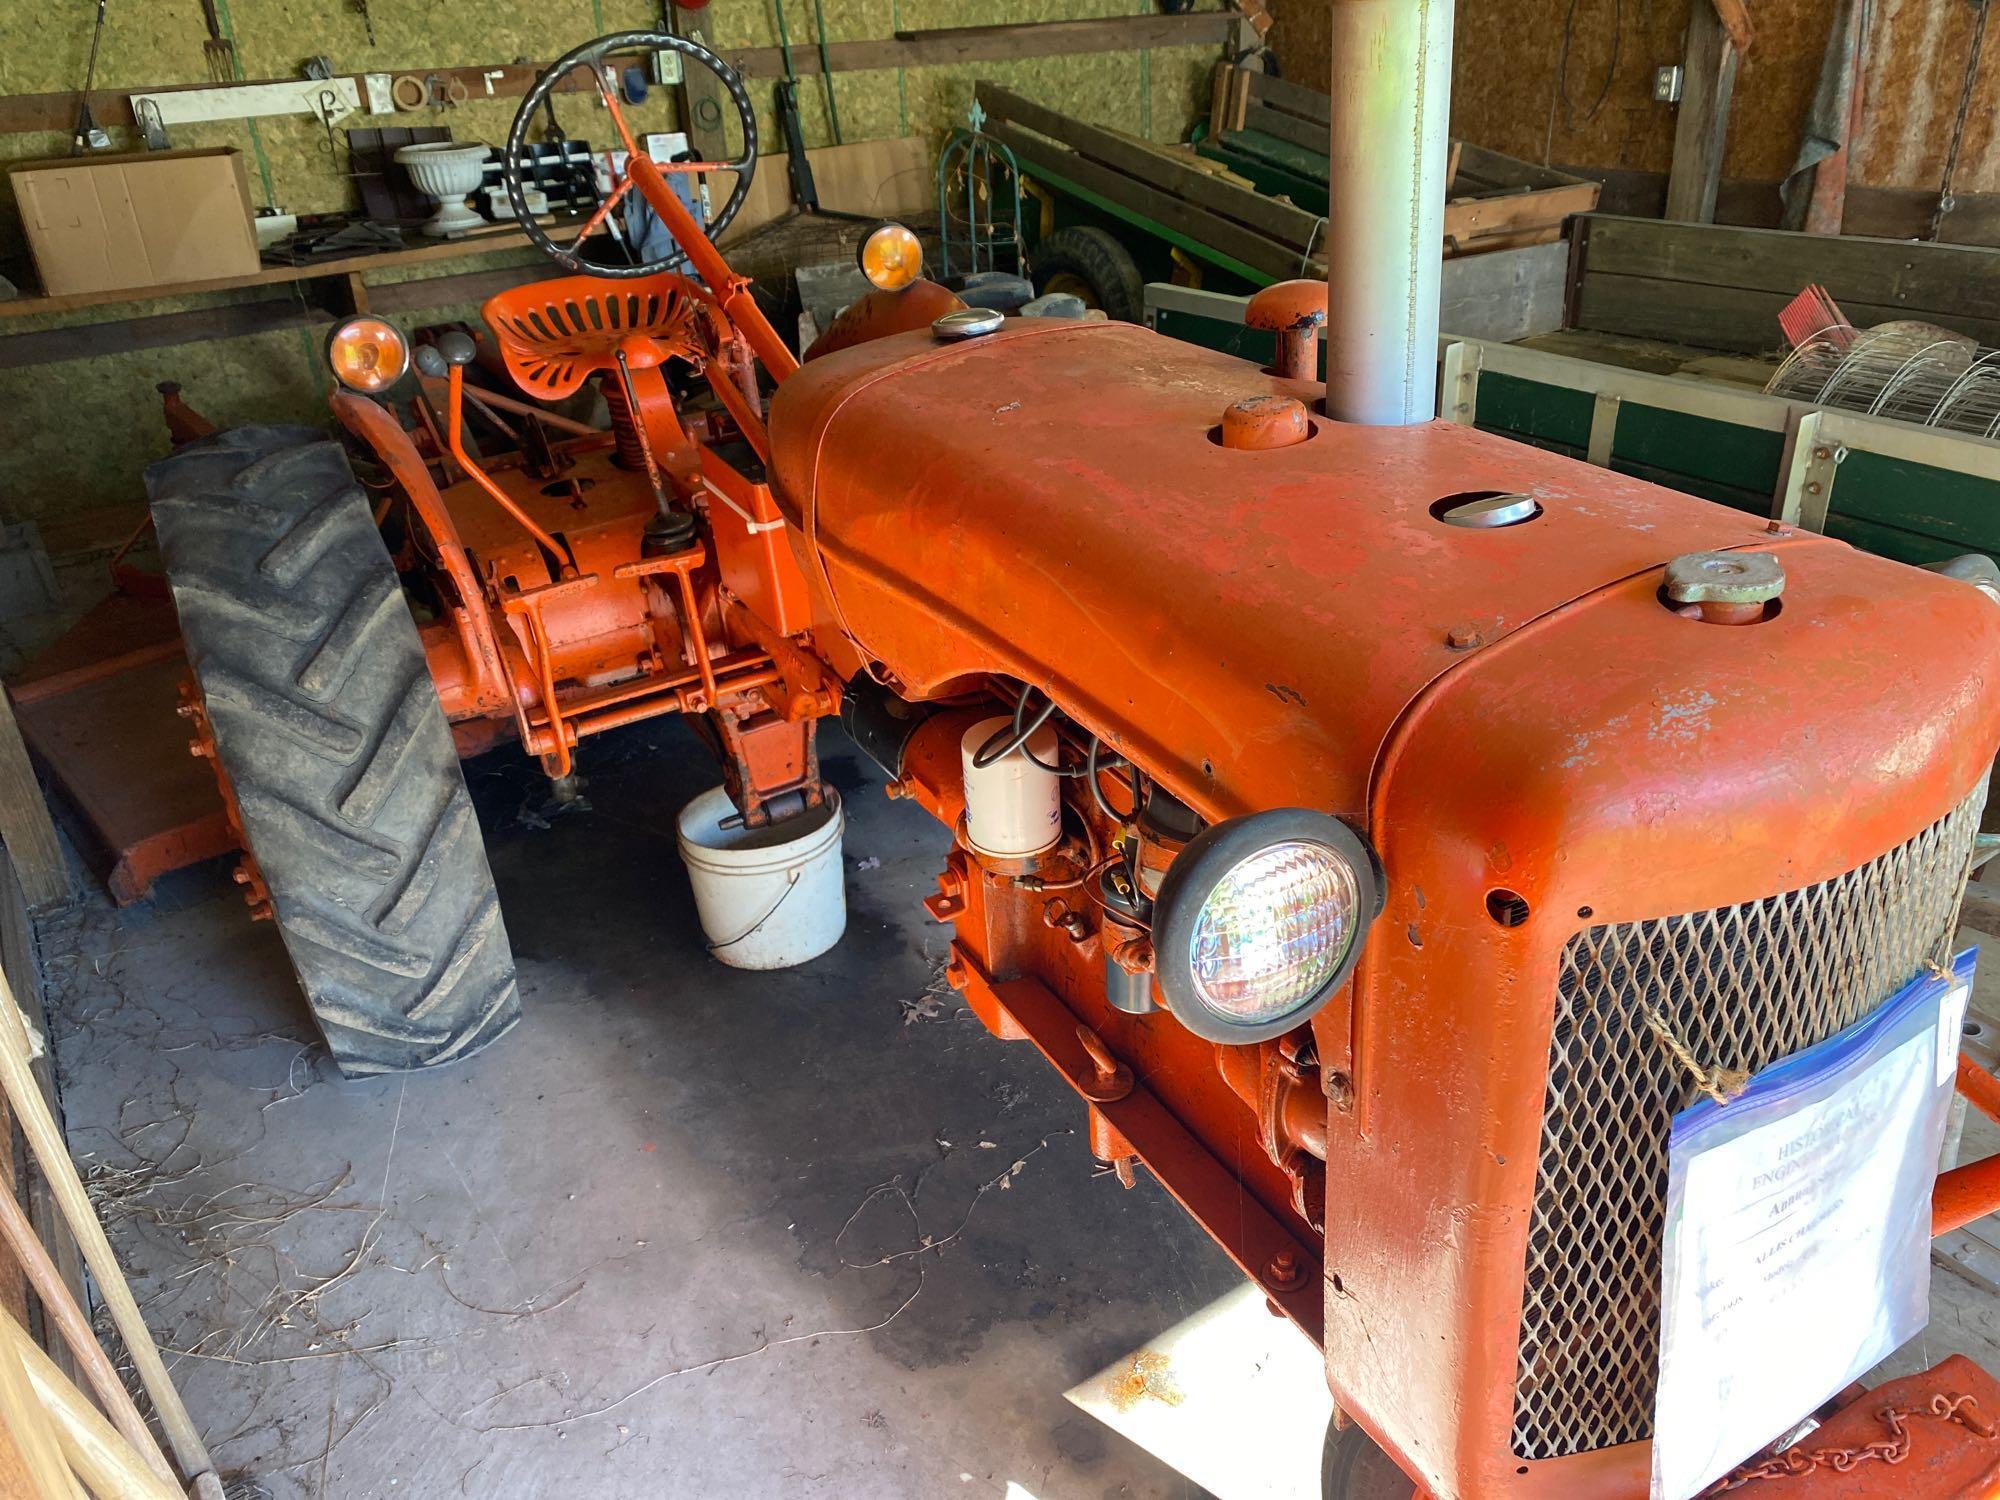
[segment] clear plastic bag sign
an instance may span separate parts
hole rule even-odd
[[[1727,1105],[1704,1099],[1672,1122],[1664,1249],[1661,1366],[1653,1452],[1653,1500],[1686,1500],[1801,1422],[1829,1398],[1922,1330],[1928,1319],[1930,1206],[1975,955],[1967,951],[1948,974],[1923,974],[1845,1032],[1767,1068]]]

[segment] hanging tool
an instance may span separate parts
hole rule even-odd
[[[234,81],[237,76],[235,44],[224,35],[217,7],[216,0],[201,0],[207,38],[203,44],[203,51],[209,74],[213,82],[222,83]]]
[[[813,0],[817,35],[817,48],[831,129],[835,144],[843,144],[843,137],[837,105],[833,72],[830,60],[822,0]]]
[[[797,104],[797,77],[794,65],[783,0],[773,0],[785,78],[779,89],[781,117],[785,108],[791,108],[790,122],[787,126],[788,149],[792,148],[795,133],[800,125]],[[817,46],[831,129],[837,144],[841,137],[834,94],[821,0],[813,0],[818,33]],[[803,141],[799,135],[793,155],[792,172],[795,194],[803,161]],[[805,173],[806,185],[811,188],[809,168]],[[801,196],[799,203],[804,207],[808,201]],[[806,211],[817,211],[816,203]]]
[[[560,144],[565,138],[556,114],[553,99],[554,90],[551,90],[544,98],[545,117],[547,122],[547,131],[545,139],[553,143]],[[512,60],[514,66],[532,66],[530,59],[525,56],[518,56]]]
[[[110,144],[109,134],[96,124],[91,112],[89,98],[92,89],[101,38],[106,18],[106,0],[97,0],[95,18],[92,31],[85,78],[79,101],[77,120],[72,137],[70,155],[81,155],[86,149],[99,150],[108,148]]]
[[[314,111],[319,116],[323,129],[323,139],[318,145],[319,153],[332,158],[336,153],[334,122],[343,112],[340,96],[333,89],[322,89],[314,100]]]
[[[348,0],[348,8],[358,15],[364,26],[368,45],[372,47],[376,45],[376,35],[370,8],[370,0]]]
[[[810,215],[819,211],[816,186],[805,147],[797,101],[797,80],[789,77],[775,86],[776,107],[786,144],[791,193],[797,210]]]
[[[146,147],[150,152],[173,149],[161,115],[158,100],[151,98],[143,98],[135,101],[134,110],[137,124],[141,130]]]

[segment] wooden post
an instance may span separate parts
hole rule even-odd
[[[707,68],[684,58],[680,100],[690,146],[698,160],[717,161],[730,159],[725,122],[735,114],[721,81]],[[714,49],[701,30],[701,9],[689,10],[675,3],[670,9],[673,34]]]
[[[73,896],[68,869],[15,717],[11,698],[0,689],[0,841],[9,853],[31,909],[63,904]]]
[[[47,1036],[38,970],[33,955],[33,935],[23,893],[9,855],[0,847],[0,971],[34,1034]],[[78,1246],[56,1205],[46,1175],[30,1160],[23,1163],[25,1181],[17,1185],[25,1196],[31,1225],[56,1264],[62,1284],[79,1306],[84,1299],[82,1263]],[[31,1068],[43,1099],[53,1111],[55,1096],[51,1061],[46,1048]],[[75,1379],[79,1369],[65,1345],[55,1350],[54,1358],[65,1374]],[[0,1117],[11,1139],[14,1116],[1,1102]]]
[[[106,1306],[150,1398],[181,1469],[202,1490],[221,1494],[209,1455],[165,1367],[73,1163],[60,1130],[31,1070],[25,1025],[9,984],[0,974],[0,1085],[84,1255]]]
[[[73,1299],[50,1256],[35,1235],[27,1217],[10,1192],[0,1191],[0,1242],[6,1243],[22,1266],[41,1301],[49,1322],[54,1324],[86,1376],[97,1399],[115,1427],[150,1469],[171,1483],[175,1477],[97,1338],[80,1305]]]
[[[1739,55],[1712,2],[1697,0],[1691,11],[1685,48],[1683,94],[1679,107],[1665,212],[1666,219],[1704,223],[1713,222],[1727,136],[1730,108]]]
[[[99,1500],[186,1500],[177,1486],[164,1481],[150,1471],[10,1315],[0,1312],[0,1358],[17,1359],[39,1401],[53,1419],[64,1457],[75,1474],[82,1478]],[[196,1485],[197,1500],[203,1500],[206,1491],[220,1497],[220,1484],[209,1474],[207,1486]]]
[[[1862,128],[1866,86],[1866,37],[1864,0],[1851,0],[1849,15],[1851,62],[1849,105],[1844,124],[1844,136],[1838,149],[1815,165],[1811,197],[1804,225],[1806,233],[1836,235],[1841,234],[1855,146]]]

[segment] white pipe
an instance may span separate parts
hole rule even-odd
[[[1325,236],[1329,285],[1326,348],[1326,411],[1331,418],[1368,425],[1411,425],[1435,417],[1435,392],[1454,0],[1333,0],[1329,208]]]

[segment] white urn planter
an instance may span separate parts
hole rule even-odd
[[[410,144],[398,149],[393,159],[407,171],[418,189],[438,202],[438,212],[421,227],[424,234],[435,237],[456,237],[483,226],[485,221],[467,205],[466,198],[481,187],[489,148],[480,142],[445,141]]]

